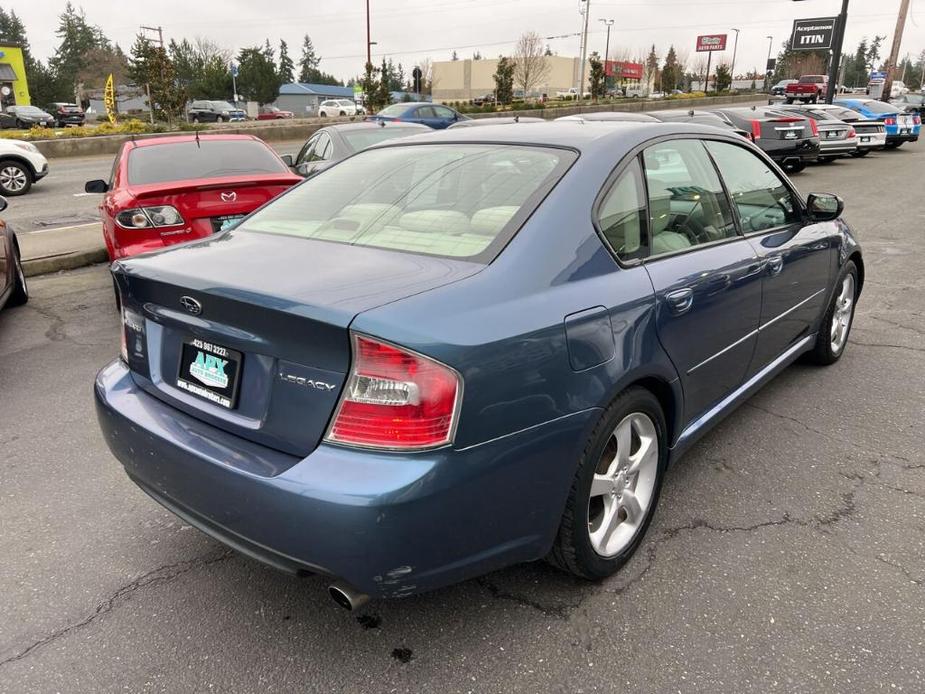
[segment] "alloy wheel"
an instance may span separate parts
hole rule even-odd
[[[855,282],[854,277],[851,273],[844,275],[832,318],[830,337],[831,351],[837,355],[844,347],[852,320],[855,296]]]
[[[0,170],[0,188],[9,193],[18,193],[24,190],[28,183],[25,171],[17,166],[6,166]]]
[[[654,497],[659,457],[659,442],[655,423],[647,414],[635,412],[626,416],[616,427],[605,446],[591,484],[588,512],[588,530],[592,547],[596,553],[604,557],[613,557],[629,547],[646,520]]]

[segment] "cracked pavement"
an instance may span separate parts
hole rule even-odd
[[[925,219],[919,192],[925,149],[921,144],[810,169],[794,179],[801,191],[833,191],[847,199],[846,217],[865,244],[867,280],[846,355],[833,368],[791,367],[697,445],[668,475],[658,512],[640,550],[621,572],[598,585],[575,579],[540,563],[518,566],[427,595],[368,606],[353,616],[331,603],[322,578],[293,579],[232,553],[164,511],[129,482],[102,442],[92,408],[92,377],[119,349],[109,276],[101,267],[35,279],[29,305],[0,313],[0,631],[0,692],[177,691],[526,692],[715,692],[924,691],[925,679],[925,382],[922,359],[925,309],[921,234]]]

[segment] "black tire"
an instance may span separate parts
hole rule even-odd
[[[824,157],[820,157],[818,158],[818,162],[822,164],[828,164],[832,163],[835,159],[836,158],[831,156],[828,156]]]
[[[7,196],[16,196],[26,194],[31,188],[33,181],[33,176],[31,170],[24,164],[14,160],[4,160],[0,162],[0,194]]]
[[[588,580],[599,580],[612,575],[627,562],[639,546],[652,519],[657,504],[668,457],[667,427],[661,407],[656,397],[649,391],[640,387],[631,387],[619,395],[605,411],[591,434],[578,463],[555,541],[547,561],[561,569]],[[603,453],[618,423],[633,412],[647,415],[654,424],[657,434],[659,458],[651,501],[643,521],[629,544],[615,556],[606,557],[597,553],[591,543],[589,528],[589,512],[591,485]]]
[[[191,120],[192,123],[195,124],[199,124],[200,122],[198,116],[193,116]]]
[[[327,117],[327,113],[323,111],[320,111],[318,115],[319,115],[320,118],[325,118]]]
[[[807,355],[807,360],[818,365],[830,365],[838,361],[845,351],[853,322],[859,290],[858,272],[854,262],[849,260],[842,269],[837,278],[833,295],[823,317],[814,347]],[[851,312],[845,332],[844,339],[839,349],[833,349],[832,340],[832,332],[833,322],[836,318],[836,312],[843,283],[847,275],[852,276],[854,292],[852,299]]]
[[[14,282],[12,292],[7,302],[8,306],[19,306],[27,303],[29,296],[28,289],[22,265],[18,244],[14,244]]]
[[[27,125],[22,121],[18,119],[16,119],[15,124],[16,128],[19,129],[29,129]]]
[[[786,98],[785,103],[788,104],[792,104],[794,103],[794,99],[792,98]]]
[[[801,172],[805,169],[806,165],[803,161],[799,161],[801,162],[795,163],[785,164],[783,167],[786,172],[792,174]]]
[[[218,116],[217,115],[215,123],[220,124],[224,122],[224,118],[222,116]]]
[[[853,157],[863,157],[867,156],[870,152],[870,149],[858,149],[854,152],[852,154]]]
[[[339,114],[341,117],[345,117],[347,115],[346,112],[342,111],[340,111]]]
[[[889,149],[897,149],[905,143],[901,142],[889,142],[886,144],[886,148]]]

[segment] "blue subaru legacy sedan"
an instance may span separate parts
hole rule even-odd
[[[597,580],[615,572],[638,548],[654,512],[666,470],[691,444],[797,357],[832,365],[843,353],[864,278],[861,250],[841,217],[842,201],[830,194],[801,195],[763,152],[733,132],[688,123],[555,123],[519,128],[472,128],[407,138],[355,154],[267,204],[234,229],[177,248],[114,263],[124,328],[121,356],[100,371],[94,389],[104,437],[132,480],[163,506],[224,543],[280,569],[328,575],[333,597],[344,606],[429,590],[519,562],[544,558],[579,576]]]

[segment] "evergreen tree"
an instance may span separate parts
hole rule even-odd
[[[720,63],[716,68],[714,75],[714,86],[716,92],[722,92],[730,89],[732,81],[732,77],[729,64],[724,63]]]
[[[107,46],[108,42],[97,27],[91,26],[87,21],[84,11],[75,9],[72,3],[68,0],[62,13],[59,17],[59,26],[55,33],[59,40],[59,44],[54,54],[49,61],[49,67],[55,78],[56,90],[61,97],[75,94],[81,69],[85,67],[85,55],[91,50]]]
[[[513,98],[514,72],[515,66],[513,61],[503,56],[500,57],[493,77],[495,81],[497,102],[500,104],[509,104]]]
[[[313,82],[318,75],[318,67],[320,60],[316,53],[310,37],[306,34],[303,40],[302,54],[299,63],[300,70],[299,77],[299,82]]]
[[[255,101],[262,105],[275,101],[279,96],[280,78],[277,68],[272,58],[272,48],[268,53],[269,44],[263,47],[254,47],[241,49],[237,59],[239,70],[237,81],[238,92],[250,101]]]
[[[458,55],[456,50],[453,50],[451,58],[451,61],[458,61],[459,59]]]
[[[383,57],[382,65],[380,69],[380,78],[375,100],[377,104],[380,108],[387,106],[391,103],[391,94],[390,94],[393,75],[391,70],[392,66],[391,61],[387,61]]]
[[[662,91],[670,91],[677,88],[682,78],[681,69],[677,57],[676,51],[672,44],[669,48],[661,74],[661,85]]]
[[[474,61],[482,59],[482,55],[479,51],[475,51],[472,56],[472,60]]]
[[[597,100],[603,96],[606,90],[605,83],[605,74],[604,65],[596,51],[591,53],[589,58],[590,68],[590,90],[592,99]]]
[[[659,61],[655,46],[654,44],[653,44],[644,64],[644,79],[647,89],[652,85],[657,83],[659,70]]]
[[[285,40],[281,40],[279,51],[279,66],[278,71],[280,82],[285,84],[294,82],[294,72],[295,66],[288,53],[288,46]]]
[[[174,65],[169,56],[167,50],[138,35],[132,48],[128,72],[138,85],[146,85],[150,92],[151,102],[150,106],[158,118],[173,122],[183,115],[187,98],[186,88],[178,85]]]
[[[379,71],[374,67],[372,63],[368,62],[365,67],[365,72],[361,82],[364,94],[367,113],[377,113],[381,107],[379,100],[380,88],[380,82],[378,78]]]

